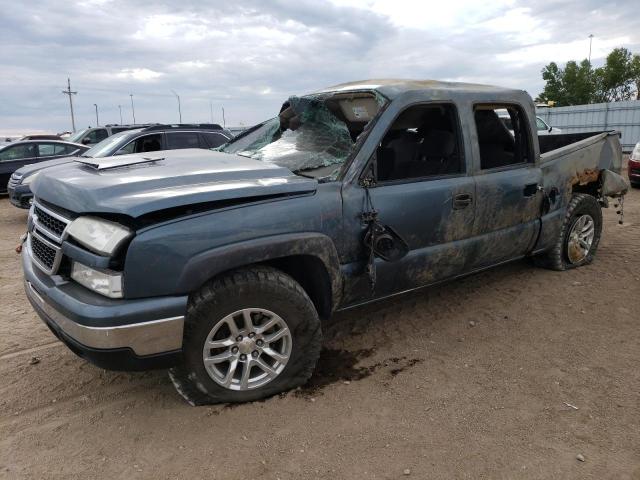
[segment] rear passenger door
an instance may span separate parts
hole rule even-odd
[[[7,184],[12,173],[22,166],[37,162],[37,143],[22,143],[20,144],[12,145],[0,150],[0,192],[6,192],[7,188]]]
[[[533,130],[521,106],[509,104],[477,104],[472,108],[477,137],[474,147],[474,176],[476,187],[476,213],[472,232],[476,239],[477,252],[474,268],[480,268],[509,260],[525,255],[532,247],[538,233],[542,196],[537,190],[542,181],[542,173],[536,161],[531,143]],[[499,117],[499,113],[507,110],[513,130],[509,131]]]

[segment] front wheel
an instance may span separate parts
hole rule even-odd
[[[601,208],[598,202],[593,196],[586,194],[574,194],[569,203],[566,214],[555,244],[550,250],[533,258],[539,266],[557,270],[565,270],[585,265],[592,262],[597,250],[602,231],[602,215]]]
[[[169,371],[170,377],[179,393],[192,405],[254,401],[303,385],[312,374],[320,352],[321,344],[320,320],[312,302],[298,283],[283,272],[269,267],[256,267],[236,271],[210,282],[192,297],[188,308],[183,345],[183,363]]]

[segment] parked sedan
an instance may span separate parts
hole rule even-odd
[[[113,134],[91,148],[81,145],[83,149],[82,156],[92,158],[100,158],[126,154],[191,148],[216,148],[230,140],[233,136],[229,131],[216,124],[182,124],[178,125],[155,125],[143,128],[131,129]],[[38,173],[46,168],[65,163],[73,162],[74,158],[62,157],[46,162],[27,166],[14,173],[9,185],[9,191],[11,202],[19,208],[29,208],[29,203],[32,196],[29,185]]]
[[[51,140],[28,140],[14,142],[0,147],[0,193],[6,193],[10,187],[8,183],[13,173],[20,168],[30,164],[38,163],[54,159],[71,156],[76,156],[88,150],[87,146],[70,142]]]
[[[629,179],[631,186],[636,188],[640,188],[640,141],[635,146],[631,155],[629,159],[628,166],[628,171]]]

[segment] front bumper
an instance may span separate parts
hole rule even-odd
[[[28,209],[30,208],[30,203],[33,198],[33,195],[28,185],[14,184],[11,180],[8,185],[8,194],[10,202],[15,206],[19,208]]]
[[[628,171],[630,183],[635,184],[640,184],[640,161],[629,160],[628,165]]]
[[[187,297],[164,297],[130,300],[115,300],[100,296],[73,282],[69,281],[58,275],[48,276],[33,266],[29,248],[24,248],[22,256],[25,291],[30,302],[38,314],[56,336],[78,355],[103,368],[118,370],[144,370],[169,367],[177,363],[181,355],[184,321],[184,315],[186,311]]]

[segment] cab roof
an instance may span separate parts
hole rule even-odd
[[[391,100],[398,96],[407,92],[416,91],[423,91],[427,90],[435,92],[466,93],[471,93],[475,92],[487,94],[513,94],[522,95],[524,92],[520,90],[480,84],[456,82],[448,82],[433,80],[395,79],[370,79],[339,84],[321,90],[316,93],[335,93],[355,91],[376,91]]]

